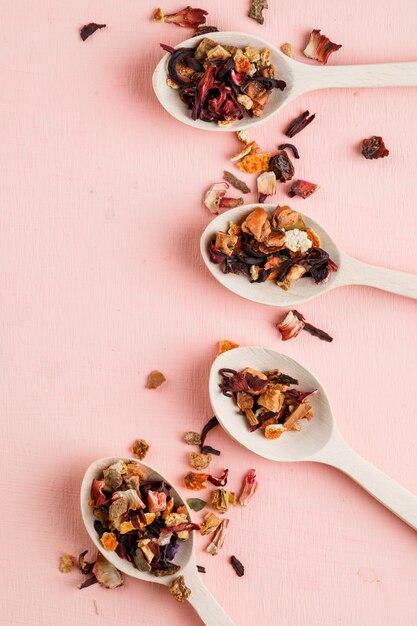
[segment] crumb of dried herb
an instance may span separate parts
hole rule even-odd
[[[73,555],[69,554],[65,554],[60,557],[59,568],[59,570],[63,573],[70,573],[73,568],[75,562],[75,558]]]
[[[193,445],[200,446],[201,444],[201,439],[200,434],[192,431],[190,431],[185,434],[184,438],[185,442],[189,445]]]
[[[99,29],[102,29],[106,27],[106,24],[89,23],[89,24],[83,26],[80,30],[80,35],[82,40],[85,41],[94,33]]]
[[[138,439],[133,443],[132,447],[132,451],[133,455],[137,457],[139,460],[143,460],[146,456],[148,452],[150,447],[148,443],[143,439]]]
[[[189,462],[192,467],[198,471],[200,471],[207,468],[210,463],[212,459],[211,454],[200,453],[196,453],[192,452],[189,456]]]
[[[267,0],[251,0],[251,4],[248,16],[256,21],[263,26],[264,21],[263,10],[268,8],[268,4]]]
[[[206,501],[203,500],[199,498],[188,498],[187,501],[189,507],[196,512],[198,512],[204,508],[207,504]]]
[[[234,187],[239,190],[243,193],[246,194],[246,193],[250,193],[250,189],[247,184],[236,177],[235,175],[228,171],[224,171],[223,175],[223,179]]]
[[[166,379],[163,373],[157,370],[153,370],[147,377],[146,388],[151,389],[155,389],[161,386],[166,380]]]
[[[176,601],[180,602],[184,602],[191,594],[191,590],[186,586],[184,577],[181,575],[171,582],[169,586],[171,593]]]
[[[362,155],[367,159],[374,159],[383,158],[389,155],[389,151],[386,147],[383,140],[381,136],[371,136],[371,137],[362,141]]]
[[[236,573],[241,578],[244,574],[244,567],[242,563],[234,556],[232,556],[231,559],[231,563]]]

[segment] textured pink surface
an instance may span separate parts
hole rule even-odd
[[[211,416],[207,393],[207,376],[219,337],[281,349],[310,368],[326,385],[341,429],[349,442],[363,455],[417,493],[415,442],[417,437],[415,366],[416,331],[415,302],[365,288],[340,289],[301,308],[308,319],[334,334],[331,346],[305,335],[282,345],[274,327],[280,312],[237,299],[209,277],[198,256],[198,237],[210,217],[200,205],[201,191],[219,178],[237,144],[233,136],[196,132],[172,120],[157,104],[150,86],[151,72],[160,56],[159,41],[176,44],[190,32],[148,21],[154,4],[135,0],[55,1],[3,0],[1,8],[1,181],[2,355],[1,399],[3,481],[2,608],[4,624],[26,626],[198,624],[191,607],[177,605],[163,588],[128,580],[123,588],[112,592],[95,587],[79,592],[75,587],[81,576],[58,572],[59,554],[91,547],[78,511],[78,488],[84,470],[93,458],[126,453],[132,440],[141,435],[152,444],[149,461],[179,485],[187,467],[183,431],[199,428]],[[416,624],[417,539],[416,534],[336,470],[308,464],[276,465],[250,455],[219,430],[211,438],[224,452],[212,469],[231,468],[230,487],[237,489],[247,468],[258,468],[260,491],[248,509],[234,509],[224,552],[216,558],[205,554],[203,540],[196,560],[208,568],[203,580],[239,626],[287,624],[305,626]],[[307,107],[318,119],[295,141],[302,155],[296,173],[322,186],[311,199],[291,203],[321,221],[346,251],[366,261],[416,272],[416,89],[320,92],[305,96],[253,134],[261,146],[274,150],[288,121]],[[416,4],[410,1],[291,2],[271,0],[264,28],[246,18],[247,1],[206,0],[210,21],[227,30],[247,30],[279,45],[288,40],[301,49],[307,32],[317,27],[344,47],[332,57],[333,64],[415,60]],[[358,141],[372,134],[382,134],[391,153],[387,159],[369,163],[358,154]],[[158,391],[144,390],[145,375],[154,367],[163,370],[169,381]],[[83,44],[76,29],[91,20],[109,25]],[[227,561],[235,553],[247,567],[247,576],[238,580]],[[175,10],[182,3],[166,0],[164,9]],[[287,201],[282,191],[276,201]]]

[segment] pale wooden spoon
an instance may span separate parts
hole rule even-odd
[[[218,265],[212,262],[208,251],[209,245],[218,231],[226,232],[231,222],[241,224],[244,219],[258,204],[251,204],[226,211],[219,215],[208,224],[201,237],[200,244],[201,254],[206,265],[211,273],[221,284],[234,293],[246,299],[263,304],[281,307],[296,306],[334,288],[349,285],[364,285],[412,298],[417,298],[417,275],[384,268],[368,264],[351,257],[342,251],[335,243],[319,223],[303,214],[307,227],[311,227],[320,237],[322,247],[339,268],[337,272],[331,272],[327,283],[316,285],[311,278],[302,278],[297,281],[293,281],[290,289],[286,292],[276,285],[274,281],[266,281],[262,283],[251,283],[245,275],[224,274]],[[265,204],[263,206],[267,211],[273,211],[277,205]]]
[[[178,92],[167,85],[167,67],[170,54],[165,54],[157,65],[153,75],[153,87],[156,95],[162,106],[176,119],[193,127],[211,131],[226,132],[248,129],[264,122],[297,97],[305,93],[324,88],[417,86],[417,62],[409,62],[343,66],[316,66],[296,61],[285,55],[274,46],[262,39],[251,34],[239,32],[218,32],[191,38],[177,45],[176,48],[185,47],[195,47],[205,36],[217,42],[243,48],[250,46],[260,49],[269,48],[271,52],[271,61],[275,65],[277,78],[284,80],[287,85],[284,91],[274,89],[262,116],[251,118],[247,116],[226,126],[220,126],[216,123],[199,120],[192,120],[190,112],[178,96]]]
[[[94,461],[86,471],[81,485],[80,500],[82,517],[87,531],[98,550],[118,569],[128,575],[147,582],[168,586],[178,575],[183,575],[187,586],[192,590],[188,600],[203,621],[208,626],[234,626],[234,623],[206,588],[198,575],[194,553],[194,534],[192,531],[188,540],[181,542],[181,547],[174,561],[182,567],[177,574],[164,577],[157,577],[149,573],[139,571],[128,561],[119,557],[115,552],[111,552],[104,549],[94,528],[94,518],[92,509],[89,505],[91,486],[93,479],[102,477],[102,470],[119,461],[122,457],[108,457]],[[148,474],[148,478],[152,480],[163,480],[171,485],[171,490],[177,506],[185,505],[190,514],[188,506],[169,481],[151,467],[141,463]],[[125,462],[137,461],[137,459],[124,459]]]
[[[242,445],[259,455],[271,460],[283,462],[308,461],[318,462],[338,468],[359,484],[375,498],[409,525],[417,531],[417,497],[390,478],[351,449],[342,437],[336,425],[325,389],[311,373],[294,360],[278,352],[257,347],[242,347],[225,352],[217,357],[211,368],[209,383],[209,391],[212,408],[221,425],[230,436]],[[266,371],[276,369],[297,379],[301,390],[312,391],[317,389],[318,393],[309,399],[313,407],[315,416],[311,422],[306,422],[301,431],[285,432],[278,440],[267,440],[261,431],[250,432],[245,418],[239,411],[232,398],[223,395],[218,387],[221,380],[218,370],[225,368],[240,371],[247,367],[260,371]]]

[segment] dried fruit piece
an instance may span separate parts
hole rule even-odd
[[[212,555],[217,555],[223,546],[226,533],[229,523],[229,519],[225,518],[227,519],[223,519],[219,526],[217,528],[213,536],[211,541],[206,550],[206,551]]]
[[[100,585],[104,587],[109,589],[113,589],[122,585],[123,584],[123,580],[121,572],[113,565],[99,552],[97,555],[97,559],[94,565],[93,569],[93,573]]]
[[[290,138],[294,137],[297,134],[301,131],[315,119],[315,114],[310,115],[308,110],[304,111],[299,117],[295,118],[286,130],[284,134]]]
[[[208,513],[203,517],[203,522],[200,526],[200,531],[201,535],[208,535],[214,532],[218,527],[221,524],[222,520],[213,513]]]
[[[249,134],[248,131],[242,130],[236,132],[236,137],[237,135],[238,140],[245,144],[249,144],[250,142]]]
[[[299,179],[293,182],[288,193],[289,197],[299,196],[304,199],[305,199],[314,193],[318,189],[318,185],[309,182],[304,180]]]
[[[303,52],[306,57],[316,60],[323,64],[326,64],[330,55],[341,48],[343,46],[331,42],[329,38],[320,34],[320,30],[316,29],[311,32],[311,33],[306,47]]]
[[[286,341],[296,337],[301,331],[304,327],[304,322],[294,315],[293,311],[289,311],[283,320],[276,326],[280,333],[283,341]]]
[[[286,43],[282,45],[281,44],[280,50],[287,56],[291,58],[294,58],[294,51],[292,46],[290,43]]]
[[[230,561],[231,561],[232,566],[238,576],[241,577],[244,575],[244,567],[242,563],[234,556],[232,556]]]
[[[242,171],[249,173],[253,173],[262,172],[268,170],[271,157],[271,153],[266,153],[262,154],[249,154],[245,156],[237,163],[237,167]]]
[[[212,185],[206,192],[204,200],[204,204],[212,214],[217,214],[220,208],[234,208],[243,204],[243,198],[236,198],[224,197],[230,185],[226,182],[220,182]]]
[[[102,544],[107,550],[111,551],[115,551],[118,545],[118,542],[116,537],[114,533],[112,532],[104,532],[100,539]]]
[[[205,24],[206,20],[207,11],[188,6],[176,13],[165,15],[164,14],[161,8],[156,9],[153,16],[154,21],[161,22],[173,23],[180,27],[197,29],[201,24]]]
[[[204,500],[197,498],[191,498],[186,500],[190,508],[195,511],[198,512],[203,509],[206,505],[207,504]]]
[[[207,468],[210,463],[212,459],[211,454],[196,453],[192,452],[189,457],[189,462],[192,467],[198,471],[200,471]]]
[[[89,575],[92,571],[94,564],[94,562],[88,562],[85,557],[88,552],[88,550],[84,550],[79,556],[78,561],[78,566],[81,573],[85,575]]]
[[[94,33],[99,29],[102,29],[106,27],[106,24],[88,23],[88,24],[83,26],[80,30],[80,35],[82,40],[85,41]]]
[[[272,157],[270,161],[269,166],[278,181],[283,183],[289,181],[293,178],[294,174],[294,167],[290,159],[290,158],[285,150],[280,150],[277,154]]]
[[[163,373],[157,370],[155,370],[149,373],[146,384],[146,388],[151,389],[155,389],[161,386],[166,380],[166,379]]]
[[[234,493],[223,489],[217,489],[212,492],[211,497],[211,504],[212,508],[222,513],[226,513],[230,505],[236,505],[236,497]]]
[[[220,340],[219,343],[218,351],[216,357],[225,352],[239,347],[239,344],[233,342],[228,340]]]
[[[267,171],[259,175],[257,179],[257,188],[259,196],[259,202],[263,203],[268,196],[275,194],[276,188],[276,177],[274,171]]]
[[[69,573],[73,568],[75,562],[75,558],[73,555],[69,554],[65,554],[60,557],[59,568],[59,570],[63,573]]]
[[[217,27],[213,26],[203,26],[196,29],[193,36],[195,37],[211,33],[212,32],[219,32]]]
[[[263,10],[268,8],[268,4],[267,0],[251,0],[250,10],[249,11],[248,16],[256,21],[263,26],[264,21]]]
[[[135,456],[141,460],[143,460],[146,456],[149,450],[149,444],[143,439],[137,439],[134,443],[132,447],[132,452]]]
[[[169,586],[171,594],[172,594],[175,600],[182,603],[191,595],[191,590],[186,586],[184,577],[181,575],[171,582]]]
[[[193,472],[189,472],[184,478],[184,482],[186,487],[191,490],[202,490],[206,488],[206,484],[205,484],[209,477],[209,474],[203,474],[205,473],[200,474]]]
[[[224,171],[223,176],[224,180],[240,191],[245,194],[250,192],[250,189],[247,184],[239,179],[230,172],[226,171]]]
[[[293,144],[287,143],[285,143],[278,146],[280,150],[284,150],[289,149],[292,151],[294,158],[299,159],[300,157],[298,150]]]
[[[194,432],[190,431],[185,434],[184,438],[185,442],[189,445],[195,445],[200,446],[201,444],[201,438],[199,433]]]
[[[258,482],[256,478],[256,469],[251,469],[244,478],[241,492],[239,498],[239,502],[241,506],[247,506],[249,502],[255,493],[258,487]]]
[[[362,155],[367,159],[374,159],[383,158],[389,155],[389,150],[385,146],[383,139],[379,136],[371,136],[371,137],[362,141]]]

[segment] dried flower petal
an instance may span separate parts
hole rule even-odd
[[[362,155],[367,159],[374,159],[383,158],[389,155],[389,150],[385,146],[383,139],[379,136],[371,136],[371,137],[362,141]]]
[[[92,483],[91,490],[91,497],[94,502],[95,508],[99,508],[107,501],[108,497],[104,492],[106,485],[105,481],[94,479]]]
[[[201,474],[193,472],[189,472],[184,478],[184,482],[186,487],[191,490],[202,490],[206,488],[206,484],[205,484],[209,477],[209,474]]]
[[[203,509],[206,505],[207,504],[204,500],[197,498],[191,498],[186,500],[190,508],[195,511],[198,512]]]
[[[320,34],[320,30],[315,29],[311,33],[306,47],[303,52],[306,57],[316,60],[323,64],[327,63],[330,54],[340,49],[343,46],[331,42],[329,38]]]
[[[73,568],[75,561],[75,557],[70,554],[66,554],[61,556],[59,564],[59,570],[63,573],[69,573]]]
[[[218,356],[223,353],[225,352],[239,347],[239,344],[233,342],[228,340],[220,340],[219,342],[219,346],[218,351],[216,356]]]
[[[192,452],[194,453],[190,453],[189,462],[192,467],[198,471],[200,471],[207,468],[211,462],[212,458],[211,454],[196,453]]]
[[[304,199],[305,199],[311,195],[319,188],[316,184],[300,179],[293,182],[288,193],[289,197],[299,196]]]
[[[244,567],[242,563],[234,556],[232,556],[231,559],[231,563],[233,568],[238,576],[241,577],[244,575]]]
[[[87,575],[91,573],[94,565],[94,562],[88,562],[85,557],[89,550],[85,550],[79,555],[78,562],[79,569],[82,574]]]
[[[274,171],[267,171],[269,172],[264,172],[258,177],[257,182],[257,186],[259,197],[259,202],[264,202],[267,197],[275,194],[276,188],[276,177]]]
[[[199,573],[206,573],[206,571],[205,567],[198,565],[197,564],[197,569]]]
[[[80,30],[80,35],[82,40],[85,41],[94,33],[99,29],[105,28],[106,24],[89,23],[89,24],[83,26]]]
[[[268,4],[267,0],[251,0],[251,4],[248,16],[256,21],[263,26],[264,21],[263,10],[268,8]]]
[[[219,422],[216,416],[213,416],[205,425],[202,430],[201,435],[201,452],[205,452],[204,447],[205,441],[208,434],[213,428],[219,425]],[[212,454],[216,454],[212,449],[211,451]]]
[[[294,58],[294,51],[292,46],[290,43],[286,43],[282,45],[281,44],[280,50],[287,56],[291,58]]]
[[[123,579],[121,574],[117,568],[113,565],[99,552],[97,555],[97,559],[95,564],[93,568],[93,572],[97,580],[100,584],[102,586],[109,589],[113,589],[122,585],[123,583]]]
[[[285,143],[278,146],[280,150],[284,150],[289,149],[292,151],[294,158],[299,159],[300,157],[298,150],[293,144],[287,143]]]
[[[315,119],[315,114],[310,116],[308,109],[298,117],[294,119],[287,129],[284,134],[291,138],[293,137],[301,131]]]
[[[213,513],[210,512],[205,515],[203,519],[203,523],[200,526],[200,531],[201,535],[208,535],[214,532],[218,527],[221,524],[222,520],[217,516]]]
[[[223,546],[226,533],[229,523],[229,519],[225,518],[220,524],[217,528],[213,536],[211,541],[206,550],[206,551],[212,555],[217,555]]]
[[[161,386],[166,380],[166,379],[163,373],[157,370],[155,370],[149,373],[146,384],[146,388],[151,389],[155,389]]]
[[[134,443],[132,447],[132,452],[135,456],[141,460],[143,460],[146,456],[149,450],[149,444],[143,439],[137,439]]]
[[[207,11],[200,9],[192,8],[189,6],[173,14],[164,15],[162,9],[159,8],[155,10],[153,17],[154,21],[161,22],[173,23],[180,27],[197,29],[201,24],[205,24],[206,20]]]
[[[285,317],[281,322],[277,324],[277,328],[281,334],[282,341],[286,341],[293,338],[294,338],[303,330],[304,326],[304,322],[297,317],[293,312],[294,311],[289,311]]]
[[[204,205],[208,208],[211,213],[216,214],[218,213],[220,206],[220,201],[225,195],[230,185],[226,182],[220,182],[212,185],[207,191],[204,198]]]
[[[97,583],[98,582],[96,577],[97,576],[93,575],[82,583],[78,585],[77,584],[77,588],[81,590],[90,586]]]
[[[250,139],[248,131],[244,130],[241,130],[236,132],[236,137],[237,135],[238,140],[246,145],[250,143]]]
[[[333,338],[329,334],[322,330],[314,326],[307,322],[302,314],[295,310],[291,311],[297,318],[299,320],[304,324],[303,330],[304,330],[312,335],[317,337],[322,340],[329,342],[333,342]]]
[[[201,439],[200,434],[195,432],[190,431],[185,434],[184,438],[185,442],[189,445],[195,445],[200,446],[201,444]]]
[[[256,479],[256,470],[251,468],[245,477],[243,481],[241,493],[239,497],[239,502],[241,506],[247,506],[249,502],[255,493],[258,487],[258,482]]]
[[[228,469],[225,469],[223,473],[220,477],[217,478],[210,475],[208,477],[208,481],[216,486],[220,486],[222,487],[226,485],[227,483],[229,471]]]
[[[245,194],[250,192],[250,189],[247,184],[239,179],[231,173],[227,171],[224,171],[223,176],[224,180],[240,191]]]
[[[244,202],[243,198],[222,197],[220,200],[219,207],[222,208],[235,208],[244,204]]]
[[[191,595],[191,590],[186,586],[184,577],[181,575],[171,582],[169,586],[171,594],[172,594],[175,600],[182,603]]]

